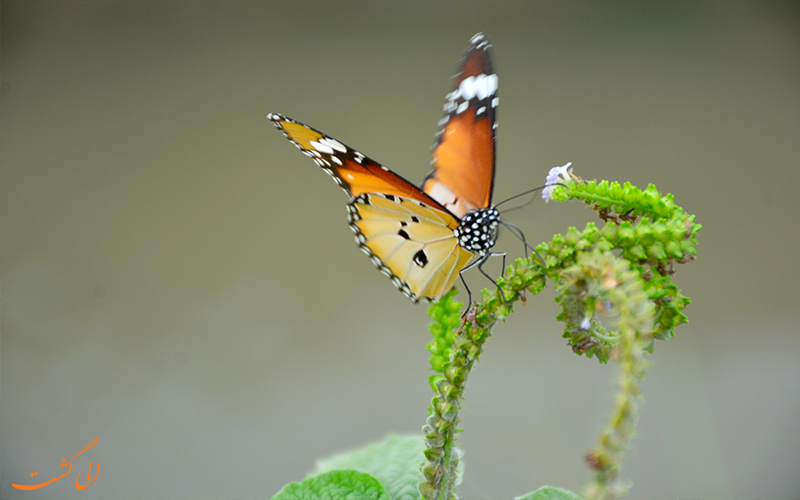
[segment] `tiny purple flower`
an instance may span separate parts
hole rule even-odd
[[[571,181],[569,173],[572,171],[572,162],[569,162],[563,165],[551,168],[546,178],[546,186],[542,192],[542,197],[547,204],[550,201],[553,189],[560,183]]]

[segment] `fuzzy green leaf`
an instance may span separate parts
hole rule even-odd
[[[544,486],[535,491],[514,499],[517,500],[581,500],[581,497],[571,491],[549,486]]]
[[[283,487],[271,500],[328,500],[332,499],[375,500],[393,500],[390,495],[378,480],[368,474],[353,470],[335,470],[307,478],[303,481],[290,483]]]
[[[334,470],[353,469],[368,474],[377,479],[384,488],[392,500],[415,500],[420,498],[416,485],[424,478],[418,467],[423,458],[424,441],[421,435],[389,435],[381,441],[375,442],[354,450],[319,461],[314,473],[318,474]]]

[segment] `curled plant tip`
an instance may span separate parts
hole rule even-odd
[[[561,293],[556,299],[562,306],[562,313],[556,318],[565,322],[565,337],[572,339],[572,345],[587,344],[606,346],[599,358],[605,362],[611,349],[620,341],[617,326],[623,314],[634,314],[637,331],[644,332],[649,336],[652,329],[655,306],[644,289],[644,281],[637,269],[633,269],[628,262],[609,252],[595,251],[578,255],[576,264],[565,269],[562,273],[558,288]]]
[[[688,321],[682,311],[690,302],[672,281],[674,265],[689,262],[695,258],[698,232],[703,227],[695,222],[695,216],[687,213],[675,203],[672,195],[661,196],[655,186],[649,185],[644,191],[630,184],[604,181],[578,181],[565,184],[555,191],[553,199],[574,199],[583,201],[599,212],[608,222],[602,229],[590,222],[582,232],[572,227],[565,235],[556,235],[550,243],[540,245],[538,249],[547,264],[549,278],[557,279],[560,270],[572,264],[579,253],[590,249],[602,249],[617,252],[637,270],[645,281],[648,295],[657,307],[654,338],[664,340],[673,337],[675,327]],[[581,339],[576,334],[575,344]],[[571,178],[578,179],[574,174],[570,173]]]

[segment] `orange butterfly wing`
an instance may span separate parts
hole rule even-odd
[[[436,300],[451,289],[460,272],[475,254],[461,246],[453,231],[460,227],[460,220],[434,199],[409,182],[358,152],[310,127],[279,114],[269,114],[269,118],[286,137],[334,178],[338,185],[353,197],[348,204],[349,221],[359,247],[368,255],[379,270],[388,276],[399,289],[415,302],[421,299]]]
[[[279,114],[271,113],[267,116],[280,131],[297,147],[334,178],[337,184],[349,194],[354,197],[364,193],[377,193],[392,194],[417,200],[440,209],[445,210],[437,201],[403,178],[357,151],[326,135],[306,125]]]
[[[497,94],[497,76],[493,70],[490,55],[491,44],[485,36],[479,33],[472,38],[464,59],[461,71],[457,78],[455,89],[446,96],[445,115],[440,122],[441,127],[433,151],[433,170],[423,182],[423,190],[457,216],[462,217],[470,210],[488,208],[491,204],[495,166],[495,142]]]

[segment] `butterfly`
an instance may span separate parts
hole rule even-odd
[[[492,254],[500,218],[498,210],[491,205],[494,180],[497,94],[497,75],[493,72],[490,54],[491,42],[480,32],[471,38],[453,90],[447,95],[433,150],[433,168],[419,188],[385,167],[339,141],[297,121],[280,114],[271,113],[267,116],[289,140],[331,176],[352,197],[347,204],[350,225],[358,245],[394,284],[413,301],[438,299],[452,288],[461,272],[475,265],[481,266]]]

